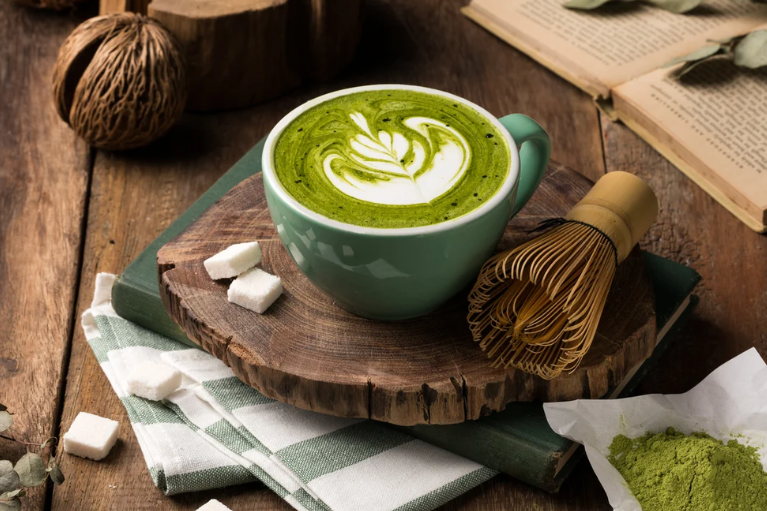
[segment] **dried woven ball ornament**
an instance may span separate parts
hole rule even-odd
[[[178,120],[185,106],[187,95],[187,82],[184,58],[179,45],[173,36],[157,21],[135,13],[119,13],[92,18],[79,25],[65,41],[60,50],[53,73],[54,100],[60,117],[72,127],[76,133],[94,147],[115,150],[130,149],[146,145],[161,136]]]
[[[611,172],[601,178],[583,199],[563,218],[546,221],[541,226],[546,232],[533,240],[495,256],[485,263],[469,296],[468,322],[474,339],[493,361],[493,367],[514,367],[550,380],[565,372],[575,371],[590,348],[595,335],[617,266],[626,258],[634,246],[654,222],[658,211],[657,200],[653,192],[640,178],[626,172]]]

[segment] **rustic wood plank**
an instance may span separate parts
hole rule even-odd
[[[191,0],[154,0],[147,6],[148,15],[164,24],[180,43],[187,61],[190,89],[186,109],[204,111],[246,107],[283,94],[307,79],[330,79],[351,61],[360,34],[361,0]]]
[[[751,347],[756,347],[763,356],[767,356],[767,330],[764,325],[767,308],[767,236],[754,233],[625,126],[605,120],[603,130],[608,171],[622,170],[634,173],[646,180],[655,191],[660,204],[660,213],[655,225],[644,239],[642,246],[653,252],[691,267],[700,273],[702,281],[696,292],[701,299],[695,315],[681,337],[665,353],[658,367],[641,384],[638,393],[664,392],[671,393],[687,391],[718,366]],[[684,363],[684,371],[679,371],[680,363]]]
[[[73,317],[90,162],[89,150],[57,116],[52,104],[50,75],[60,44],[77,23],[76,19],[26,7],[12,2],[0,2],[0,124],[2,131],[0,142],[0,311],[0,401],[16,414],[14,426],[5,433],[20,440],[38,443],[56,434],[65,366]],[[0,458],[16,460],[27,450],[18,444],[0,439]],[[35,488],[24,504],[25,509],[44,509],[45,488]]]
[[[319,94],[339,88],[370,83],[414,83],[457,93],[499,115],[520,111],[538,120],[555,140],[554,158],[595,178],[604,171],[597,116],[589,98],[464,18],[457,10],[465,1],[370,0],[367,4],[366,25],[357,59],[339,80],[320,86],[300,89],[290,95],[252,109],[206,116],[189,115],[165,138],[144,149],[122,154],[99,153],[95,161],[78,309],[80,314],[91,301],[94,277],[97,271],[119,272],[185,208],[293,107]],[[75,329],[62,424],[65,429],[82,409],[122,421],[118,448],[105,460],[98,463],[65,456],[63,460],[67,483],[53,491],[52,511],[72,509],[76,504],[81,509],[193,510],[214,496],[236,510],[286,510],[290,507],[266,489],[242,487],[166,499],[154,488],[121,404],[111,391],[79,328]],[[501,476],[447,506],[450,511],[561,509],[582,511],[608,509],[605,497],[594,481],[579,474],[575,481],[566,485],[560,494],[553,496]]]

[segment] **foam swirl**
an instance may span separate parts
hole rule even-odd
[[[273,155],[275,172],[284,189],[299,203],[320,215],[348,224],[384,228],[400,228],[434,224],[462,216],[486,203],[502,185],[509,172],[510,151],[504,135],[483,115],[464,103],[425,92],[401,89],[381,89],[351,93],[321,102],[302,112],[286,126],[275,144]]]
[[[362,113],[354,112],[348,117],[361,131],[348,141],[348,151],[342,151],[335,145],[324,154],[323,169],[330,182],[342,192],[357,199],[378,204],[395,205],[426,204],[446,193],[458,182],[467,169],[471,153],[468,142],[457,130],[438,120],[426,117],[411,117],[403,120],[404,133],[381,130],[374,134]]]

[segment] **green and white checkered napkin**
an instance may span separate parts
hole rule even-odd
[[[155,484],[168,495],[221,487],[260,480],[297,509],[316,511],[427,511],[439,506],[494,476],[495,471],[370,420],[343,419],[302,410],[267,398],[238,380],[224,363],[208,354],[147,330],[117,316],[109,301],[115,276],[102,273],[97,276],[94,301],[81,320],[85,335],[111,385],[124,404]],[[183,385],[163,402],[155,402],[129,395],[122,389],[130,367],[147,360],[161,361],[174,366],[184,374]]]

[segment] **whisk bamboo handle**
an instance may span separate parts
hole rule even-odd
[[[574,371],[590,349],[618,263],[625,260],[632,248],[651,226],[657,216],[658,206],[654,193],[641,179],[624,172],[612,172],[602,177],[588,193],[568,214],[565,222],[555,218],[542,223],[543,234],[513,249],[494,256],[483,267],[469,296],[468,323],[474,339],[493,361],[494,366],[508,367],[512,366],[548,379],[557,377],[564,371]]]
[[[608,173],[599,180],[587,194],[567,215],[566,219],[586,223],[598,229],[610,238],[616,249],[618,263],[623,262],[633,247],[652,225],[657,217],[658,209],[657,199],[651,188],[639,178],[629,173],[617,171]]]

